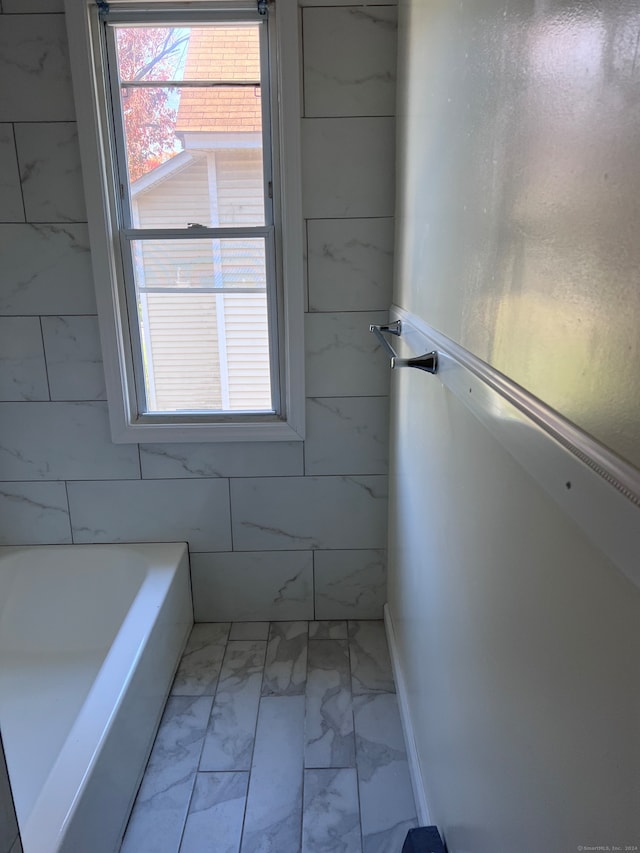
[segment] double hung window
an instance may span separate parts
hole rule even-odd
[[[86,2],[82,17],[74,0],[67,0],[67,13],[76,38],[84,28],[86,50],[71,46],[76,102],[90,100],[93,109],[78,112],[100,320],[114,439],[125,441],[173,441],[289,439],[301,437],[301,384],[302,258],[297,153],[299,149],[295,67],[286,69],[291,33],[298,35],[295,20],[277,24],[266,3],[201,2],[140,4],[123,0],[111,4]]]

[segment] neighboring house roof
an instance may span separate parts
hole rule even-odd
[[[259,34],[257,26],[231,26],[217,25],[208,27],[193,27],[191,31],[183,79],[238,80],[260,80]],[[176,133],[197,132],[261,132],[261,103],[259,87],[217,88],[182,88],[176,123]]]

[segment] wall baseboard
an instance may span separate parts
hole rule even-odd
[[[387,639],[391,660],[400,714],[407,753],[408,763],[419,825],[429,827],[432,823],[424,789],[420,764],[409,707],[406,685],[400,660],[396,637],[389,605],[384,604],[384,620]]]

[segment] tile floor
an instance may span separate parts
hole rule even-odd
[[[205,623],[195,625],[178,670],[120,853],[399,853],[408,830],[417,822],[383,622],[377,621]]]

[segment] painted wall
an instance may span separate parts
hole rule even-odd
[[[436,378],[401,370],[392,382],[389,597],[428,806],[452,853],[557,853],[640,844],[640,593]],[[567,326],[572,381],[589,373],[589,347],[576,345],[576,335],[599,344],[609,332],[617,336],[616,349],[636,352],[638,319],[636,296],[621,300],[618,282],[638,279],[625,264],[637,251],[636,155],[640,134],[637,109],[629,107],[628,81],[640,74],[635,58],[640,19],[636,5],[619,0],[606,4],[488,0],[460,2],[409,0],[400,7],[399,183],[396,303],[493,361],[499,329],[513,358],[496,366],[533,365],[524,383],[556,405],[558,364],[546,375],[527,346],[534,324],[558,342],[561,328]],[[555,285],[569,276],[575,287],[573,320],[567,324],[567,306]],[[612,288],[619,315],[600,311]],[[518,261],[513,253],[516,242],[527,249]],[[615,192],[608,189],[604,172],[615,177]],[[602,171],[592,174],[588,164],[596,160]]]
[[[59,0],[3,0],[0,22],[0,331],[0,543],[5,544],[188,540],[191,553],[197,619],[380,618],[385,597],[385,533],[388,441],[388,368],[368,331],[368,323],[385,320],[391,293],[394,196],[394,117],[396,13],[394,5],[305,5],[301,12],[303,63],[304,214],[306,218],[308,311],[306,315],[307,441],[287,444],[113,445],[109,435],[62,4]]]

